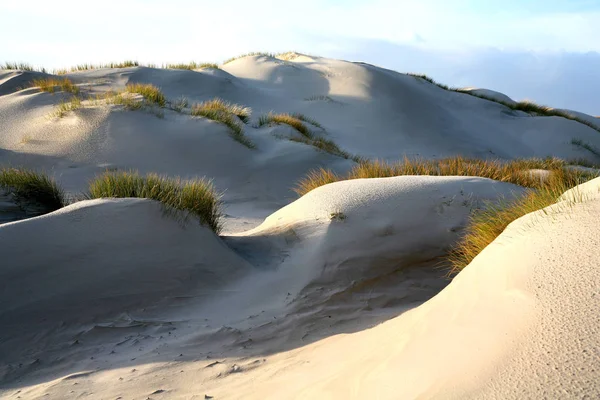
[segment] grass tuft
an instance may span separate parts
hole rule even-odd
[[[67,78],[42,78],[38,79],[34,79],[31,84],[31,87],[38,87],[42,92],[54,93],[58,87],[61,91],[71,93],[76,95],[80,93],[79,87],[72,83],[72,81]]]
[[[194,110],[210,110],[234,115],[239,118],[242,122],[247,123],[249,122],[252,111],[251,108],[227,102],[219,98],[216,98],[194,105]]]
[[[217,234],[223,229],[220,222],[221,212],[221,204],[220,197],[216,192],[211,182],[205,179],[199,179],[184,181],[178,178],[166,178],[152,173],[142,177],[136,172],[107,172],[90,181],[88,198],[147,198],[161,202],[168,209],[184,211],[197,218],[201,224],[205,224]]]
[[[153,103],[161,107],[165,107],[167,102],[166,98],[159,88],[151,84],[133,83],[135,84],[126,84],[126,92],[131,93],[136,93],[142,95],[147,102]]]
[[[212,63],[201,63],[191,62],[187,64],[183,63],[173,64],[168,64],[164,65],[164,68],[170,69],[174,69],[193,70],[210,68],[215,69],[219,69],[219,68],[218,64]]]
[[[5,62],[4,64],[0,64],[0,69],[11,70],[31,71],[35,71],[35,68],[30,64],[23,62]]]
[[[284,124],[292,127],[307,139],[313,139],[314,135],[312,133],[304,123],[306,121],[298,117],[302,114],[293,114],[281,113],[277,114],[273,113],[268,113],[270,114],[265,114],[259,117],[258,123],[258,127],[274,124]]]
[[[69,102],[62,101],[51,114],[52,117],[63,118],[68,112],[76,110],[82,107],[82,103],[80,98],[74,95]]]
[[[255,148],[255,145],[244,135],[243,127],[239,121],[246,122],[249,120],[251,112],[250,108],[234,104],[228,103],[219,98],[215,98],[198,104],[194,104],[191,108],[191,115],[202,117],[224,124],[230,129],[231,135],[235,140],[249,148]]]
[[[13,196],[15,203],[24,208],[29,208],[32,206],[39,210],[38,214],[42,214],[54,211],[68,205],[63,191],[53,179],[44,174],[27,169],[3,168],[0,171],[0,188]]]
[[[77,65],[70,68],[70,72],[74,72],[107,68],[123,68],[136,67],[140,65],[138,61],[132,60],[126,60],[122,62],[113,62],[101,64],[96,64],[86,63]],[[64,69],[60,71],[66,71]]]

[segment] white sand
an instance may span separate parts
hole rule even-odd
[[[318,188],[295,202],[291,188],[310,169],[325,166],[344,173],[354,163],[275,136],[295,134],[289,127],[244,128],[258,148],[251,150],[232,140],[222,125],[168,111],[162,120],[147,112],[121,111],[118,107],[88,106],[59,119],[46,118],[62,96],[15,88],[33,75],[2,71],[0,79],[0,163],[47,169],[70,193],[85,190],[87,180],[107,167],[173,175],[211,177],[225,196],[226,234],[220,239],[205,227],[171,218],[153,201],[134,199],[84,201],[40,217],[0,225],[0,398],[47,398],[200,399],[259,398],[552,398],[598,396],[598,261],[599,179],[582,186],[586,201],[573,205],[562,202],[555,214],[534,213],[515,222],[449,285],[440,258],[458,237],[472,208],[484,201],[521,193],[522,188],[478,177],[402,177],[339,182]],[[300,112],[317,119],[327,129],[314,131],[358,155],[394,160],[403,156],[439,157],[448,155],[517,157],[548,156],[595,159],[592,154],[569,144],[574,136],[600,149],[600,134],[586,125],[556,117],[533,117],[469,95],[445,91],[415,78],[364,64],[300,56],[289,62],[262,57],[238,59],[220,70],[184,71],[143,68],[107,69],[69,74],[74,81],[91,84],[95,93],[132,82],[154,82],[173,100],[182,94],[196,102],[217,96],[254,108],[253,123],[263,111]]]

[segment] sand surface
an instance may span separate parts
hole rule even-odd
[[[570,143],[574,137],[600,149],[600,134],[584,124],[558,117],[533,116],[466,94],[446,91],[423,80],[365,64],[303,56],[288,61],[259,56],[237,59],[218,70],[163,70],[143,67],[86,71],[66,75],[91,95],[137,82],[159,85],[169,100],[185,95],[192,103],[218,97],[253,108],[252,122],[243,129],[257,148],[250,149],[233,140],[223,125],[166,109],[161,119],[151,110],[127,111],[118,106],[84,102],[84,107],[58,119],[47,116],[66,95],[22,88],[40,73],[0,71],[0,164],[45,169],[73,196],[85,189],[88,180],[105,169],[153,172],[186,178],[207,175],[224,195],[225,230],[219,238],[206,227],[166,214],[160,204],[144,199],[104,199],[78,202],[52,213],[32,218],[0,195],[0,398],[23,398],[221,399],[476,398],[594,398],[599,395],[600,339],[598,288],[600,178],[567,193],[557,205],[517,220],[451,282],[442,257],[459,236],[472,210],[488,201],[524,193],[520,187],[483,178],[411,176],[343,181],[321,187],[300,198],[291,190],[308,171],[323,166],[343,174],[354,162],[287,139],[298,134],[286,126],[253,127],[261,114],[271,111],[304,113],[321,123],[324,129],[313,127],[314,134],[334,141],[341,149],[363,157],[395,160],[405,156],[439,157],[450,156],[519,158],[552,156],[599,161],[594,154]],[[505,95],[485,89],[473,89],[503,99]]]

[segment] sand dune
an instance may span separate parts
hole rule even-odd
[[[444,90],[426,80],[365,64],[300,55],[286,60],[265,56],[241,57],[217,69],[175,70],[144,67],[97,69],[66,74],[82,90],[82,106],[60,117],[50,116],[58,104],[71,98],[66,92],[47,93],[27,86],[34,79],[51,75],[34,72],[0,71],[0,164],[47,170],[71,196],[86,190],[88,181],[103,170],[152,172],[185,178],[208,176],[223,195],[225,228],[221,236],[148,199],[106,199],[79,201],[52,213],[29,219],[2,194],[0,205],[0,397],[13,398],[254,398],[549,398],[598,396],[598,343],[598,230],[595,216],[600,210],[600,177],[571,190],[558,204],[518,219],[451,281],[442,259],[459,238],[472,212],[489,201],[523,195],[524,187],[477,177],[435,176],[403,176],[342,181],[319,187],[298,199],[292,188],[309,171],[321,167],[345,174],[356,162],[298,141],[303,135],[288,125],[257,125],[260,116],[268,112],[305,114],[323,126],[310,125],[310,137],[331,140],[350,155],[391,161],[406,157],[438,158],[456,155],[477,158],[555,157],[599,161],[593,151],[571,144],[574,139],[600,150],[600,133],[591,126],[561,117],[533,115],[464,93]],[[217,97],[253,109],[243,133],[255,146],[250,149],[234,139],[225,124],[189,115],[189,105]],[[120,90],[133,82],[158,85],[171,105],[133,110],[98,100],[110,90]],[[486,89],[472,89],[474,93],[509,101],[506,95]],[[171,106],[181,95],[189,101],[184,113]],[[595,122],[594,117],[572,112],[581,120]]]

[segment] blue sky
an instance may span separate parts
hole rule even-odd
[[[91,2],[63,0],[59,3],[35,0],[24,2],[0,0],[2,19],[0,26],[0,61],[25,61],[50,68],[57,68],[85,62],[101,62],[135,59],[144,62],[220,61],[243,52],[296,50],[313,54],[366,62],[401,71],[424,72],[449,85],[481,86],[501,91],[517,99],[527,98],[559,107],[569,107],[596,115],[600,114],[600,41],[600,0],[506,0],[499,2],[480,0],[371,0],[301,0],[206,1],[108,0]]]

